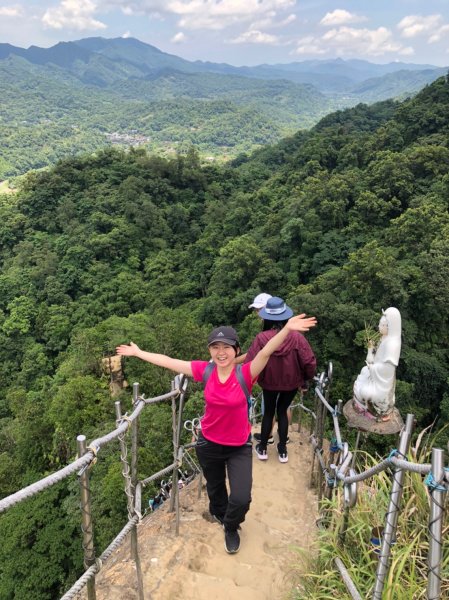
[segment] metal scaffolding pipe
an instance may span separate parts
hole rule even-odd
[[[136,492],[138,477],[137,467],[138,449],[138,420],[132,421],[131,432],[131,486],[133,502],[132,505],[134,507],[136,503]],[[138,596],[139,600],[144,600],[144,592],[140,558],[138,550],[138,540],[137,523],[130,531],[131,541],[131,554],[136,566],[137,588]],[[139,400],[139,383],[133,383],[133,405],[137,404]]]
[[[381,600],[386,576],[389,568],[391,546],[395,537],[399,512],[399,508],[403,493],[404,470],[399,469],[394,472],[393,478],[393,482],[388,510],[386,516],[386,520],[379,558],[373,595],[371,600]],[[408,413],[404,428],[401,433],[398,451],[401,456],[406,456],[409,449],[414,422],[414,416]]]
[[[362,600],[362,598],[358,591],[342,561],[338,558],[335,558],[334,561],[341,575],[347,589],[353,600]]]
[[[88,468],[86,467],[79,472],[79,479],[81,491],[82,530],[83,534],[84,565],[86,570],[96,564],[95,551],[93,540],[93,530],[91,505],[90,486],[88,472]],[[87,592],[88,600],[96,600],[95,577],[91,577],[87,583]],[[83,456],[86,452],[86,436],[80,434],[77,438],[77,447],[79,456]]]
[[[429,488],[431,502],[428,527],[429,533],[428,573],[427,594],[428,600],[436,600],[440,599],[441,585],[442,536],[445,496],[447,490],[444,484],[445,473],[444,468],[444,453],[442,449],[432,449],[431,471],[426,482]]]

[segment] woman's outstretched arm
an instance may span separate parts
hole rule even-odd
[[[117,347],[116,352],[118,355],[135,357],[150,363],[173,371],[177,373],[181,373],[188,376],[192,376],[191,362],[172,358],[166,355],[148,352],[141,350],[135,343],[131,342],[128,344],[124,344]]]
[[[271,355],[282,343],[287,337],[291,331],[305,332],[316,325],[317,322],[315,317],[306,317],[304,313],[293,317],[287,321],[286,325],[274,336],[267,343],[257,354],[252,361],[250,369],[253,378],[257,377],[265,367]]]

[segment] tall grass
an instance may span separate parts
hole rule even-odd
[[[316,551],[313,558],[308,560],[308,572],[303,576],[292,597],[296,600],[345,600],[350,596],[334,563],[335,556],[342,560],[362,598],[371,598],[375,581],[378,558],[371,540],[374,528],[384,526],[391,488],[392,476],[391,471],[386,471],[358,484],[358,503],[349,513],[346,532],[342,536],[345,520],[342,487],[338,488],[332,500],[323,500],[321,507],[322,521],[326,525],[319,528]],[[390,557],[390,566],[384,586],[382,600],[418,600],[426,597],[427,575],[427,558],[429,546],[428,528],[430,499],[423,475],[406,472],[395,543],[392,547]],[[449,520],[447,510],[443,520],[443,558],[441,574],[441,599],[449,599]],[[412,449],[410,459],[416,462],[429,463],[432,443],[428,442],[428,448],[419,449],[420,436],[417,445]],[[361,472],[381,461],[366,453],[358,452],[357,471]]]

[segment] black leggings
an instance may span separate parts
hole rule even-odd
[[[279,439],[279,450],[285,451],[285,449],[288,433],[288,423],[287,410],[297,393],[297,389],[286,391],[276,391],[263,389],[264,413],[262,422],[260,446],[265,449],[272,429],[274,415],[277,414]]]
[[[245,521],[245,516],[249,509],[251,498],[252,476],[252,450],[251,435],[244,446],[228,446],[217,444],[206,439],[200,433],[196,446],[196,451],[206,482],[206,486],[209,499],[209,512],[222,520],[227,530],[236,530],[241,522]],[[226,471],[228,476],[230,492],[229,498],[226,483]]]

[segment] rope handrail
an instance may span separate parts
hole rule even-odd
[[[138,516],[135,516],[127,522],[127,523],[105,550],[97,560],[95,565],[90,566],[68,591],[62,596],[60,600],[70,600],[78,595],[86,585],[96,574],[100,572],[102,565],[121,544],[126,537],[139,521]]]
[[[95,598],[95,575],[102,569],[102,564],[123,542],[130,533],[132,556],[136,564],[138,595],[139,599],[143,600],[143,584],[137,546],[136,526],[142,518],[141,509],[141,490],[144,486],[170,472],[176,473],[183,463],[183,457],[189,457],[185,449],[195,447],[194,443],[187,444],[185,448],[181,443],[178,435],[174,441],[176,452],[175,461],[170,465],[142,481],[137,481],[136,459],[137,453],[137,419],[145,406],[172,399],[172,410],[176,411],[175,399],[180,396],[179,419],[181,419],[183,401],[187,386],[187,377],[179,375],[172,382],[172,391],[146,400],[144,395],[139,396],[139,383],[133,384],[133,410],[131,414],[121,414],[120,401],[116,402],[116,428],[103,436],[95,439],[87,447],[84,435],[77,436],[78,457],[63,468],[5,498],[0,501],[0,514],[18,503],[39,493],[77,472],[80,481],[83,542],[85,571],[70,589],[62,596],[62,600],[69,600],[78,596],[86,585],[88,599]],[[125,479],[125,490],[128,500],[128,521],[119,533],[99,558],[95,558],[95,551],[92,534],[92,518],[88,469],[96,463],[98,453],[102,446],[116,439],[120,440],[121,459],[124,464],[122,474]],[[123,435],[132,427],[132,454],[133,460],[130,468],[127,461],[127,453]],[[180,488],[175,486],[175,496]]]
[[[388,457],[367,470],[352,476],[347,476],[339,470],[336,465],[331,465],[331,466],[335,472],[336,477],[346,485],[365,480],[378,473],[394,466],[398,468],[423,475],[428,474],[431,470],[431,464],[423,463],[414,463],[403,459],[399,459],[395,457]],[[310,441],[316,452],[317,457],[322,467],[323,471],[327,471],[321,451],[318,447],[317,442],[314,436],[310,436]]]
[[[140,482],[143,488],[151,482],[156,480],[160,478],[164,475],[167,474],[180,466],[179,460],[156,473],[145,479]]]
[[[94,451],[88,451],[84,456],[76,460],[60,470],[0,500],[0,513],[1,513],[24,500],[31,497],[49,487],[61,481],[79,470],[88,466],[94,458]]]
[[[103,436],[92,441],[86,454],[70,463],[70,464],[40,480],[0,500],[0,514],[15,505],[37,494],[61,481],[76,472],[89,466],[96,457],[97,453],[102,446],[117,438],[128,430],[130,423],[136,419],[146,404],[151,404],[175,397],[180,394],[180,390],[177,388],[167,393],[147,400],[140,396],[132,413],[114,430]]]
[[[394,458],[386,458],[379,463],[363,472],[352,476],[346,476],[340,473],[340,471],[336,470],[336,477],[346,485],[356,482],[362,481],[382,471],[386,470],[392,466],[411,472],[413,472],[424,475],[430,472],[431,468],[431,464],[422,464],[410,462],[402,459],[398,459],[393,457]]]

